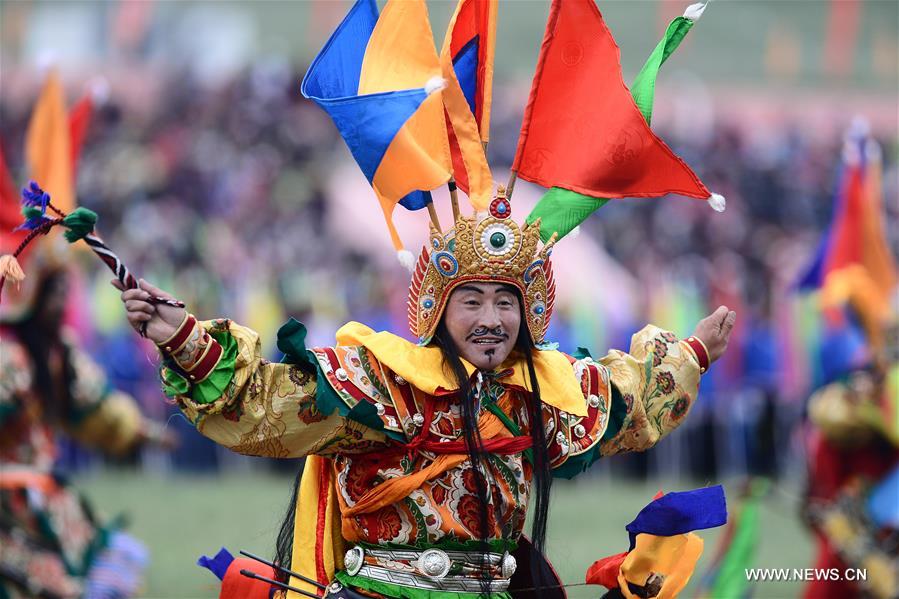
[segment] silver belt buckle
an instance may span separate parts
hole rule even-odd
[[[442,579],[449,573],[451,566],[451,561],[447,553],[440,549],[432,548],[421,553],[416,565],[417,569],[423,574],[431,578],[438,579]]]
[[[507,579],[511,579],[517,568],[517,562],[514,556],[506,550],[503,555],[501,561],[501,577]]]
[[[360,546],[354,546],[345,553],[344,560],[344,566],[347,573],[352,576],[358,574],[364,564],[364,549]]]

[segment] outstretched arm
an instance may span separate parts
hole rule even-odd
[[[548,430],[555,431],[550,440],[550,456],[556,477],[571,478],[586,470],[601,456],[648,449],[682,423],[697,396],[700,375],[724,353],[735,319],[735,313],[723,306],[700,322],[690,337],[680,340],[672,333],[650,325],[633,336],[629,353],[613,350],[598,362],[589,357],[570,358],[587,403],[586,416],[582,417],[561,413],[555,408],[546,411]]]
[[[164,358],[161,374],[166,395],[175,399],[182,411],[200,433],[222,445],[242,454],[272,457],[298,457],[310,454],[328,455],[337,452],[363,451],[385,442],[384,434],[346,417],[327,404],[319,397],[317,369],[313,361],[307,358],[303,344],[305,330],[296,329],[290,343],[296,349],[289,362],[272,363],[263,358],[258,333],[227,320],[199,322],[185,310],[162,303],[152,303],[152,297],[171,299],[171,295],[142,280],[139,289],[123,290],[122,297],[131,324],[136,330],[146,323],[146,336],[156,342]]]
[[[680,341],[675,335],[649,325],[633,337],[629,354],[613,350],[601,361],[610,371],[613,397],[609,428],[603,437],[600,453],[607,455],[630,451],[642,451],[651,447],[682,423],[697,397],[700,377],[714,361],[721,357],[726,349],[737,315],[722,305],[713,313],[700,321],[690,337]]]

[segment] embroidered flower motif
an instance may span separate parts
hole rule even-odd
[[[344,434],[345,434],[345,438],[353,440],[362,440],[363,436],[362,431],[358,430],[346,430]]]
[[[348,462],[346,469],[346,481],[344,489],[346,493],[350,498],[354,502],[361,498],[375,482],[372,478],[366,476],[366,467]]]
[[[437,484],[431,488],[431,494],[434,501],[437,505],[441,505],[445,503],[447,492],[446,488],[441,485]]]
[[[221,413],[224,418],[232,422],[238,422],[244,413],[242,402],[235,402],[231,404],[224,406]]]
[[[475,476],[475,471],[471,468],[467,468],[462,474],[462,482],[465,490],[472,494],[477,494],[477,482]]]
[[[653,341],[653,366],[656,367],[661,365],[663,359],[667,356],[668,348],[667,344],[661,338],[657,337]]]
[[[465,495],[459,499],[457,510],[460,523],[474,535],[480,537],[484,536],[481,531],[481,510],[476,495]],[[494,513],[489,509],[487,515],[488,516],[487,531],[493,530],[495,522],[493,517]]]
[[[288,376],[289,380],[299,387],[303,387],[305,385],[309,382],[311,377],[309,375],[298,368],[293,366],[288,369]]]
[[[689,407],[690,403],[689,399],[685,396],[682,396],[677,399],[672,407],[671,414],[674,419],[679,419],[685,415]]]
[[[297,415],[302,422],[306,424],[310,424],[322,421],[326,419],[326,416],[319,411],[316,406],[314,401],[304,401],[299,404]]]
[[[656,382],[660,390],[665,394],[671,393],[674,389],[675,383],[673,375],[670,372],[664,371],[657,374],[656,378]]]
[[[392,507],[382,509],[378,514],[377,523],[377,538],[385,541],[393,540],[400,533],[402,526],[402,521],[399,514],[396,509]]]
[[[626,413],[629,414],[633,411],[634,398],[632,394],[623,394],[623,400],[625,404],[626,408]]]
[[[668,343],[677,343],[678,339],[677,338],[673,333],[666,331],[661,333],[661,337]]]

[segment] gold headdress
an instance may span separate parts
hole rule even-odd
[[[520,228],[511,218],[511,205],[505,194],[504,188],[500,187],[489,207],[489,215],[485,218],[457,216],[454,228],[443,234],[431,223],[430,247],[424,247],[414,270],[408,298],[408,312],[410,328],[423,344],[430,341],[439,322],[449,296],[454,288],[465,282],[483,282],[506,283],[518,287],[524,300],[525,318],[529,333],[535,344],[542,344],[554,305],[555,287],[550,260],[551,249],[555,241],[555,235],[541,248],[537,249],[540,242],[539,220]]]

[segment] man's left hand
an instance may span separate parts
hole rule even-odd
[[[697,325],[693,335],[704,343],[708,353],[709,363],[715,362],[725,351],[736,320],[736,313],[725,306],[720,306],[710,315],[701,320]]]

